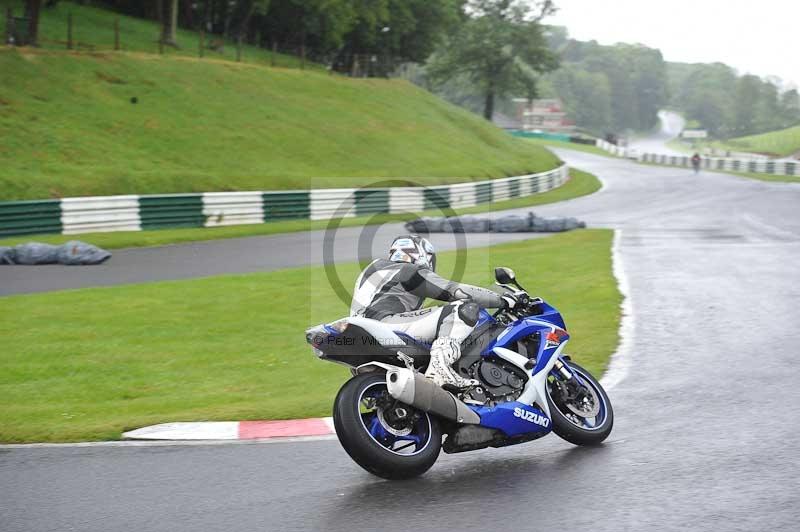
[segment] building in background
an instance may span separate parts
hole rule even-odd
[[[515,98],[513,101],[516,107],[516,118],[524,131],[540,131],[544,132],[569,134],[573,133],[576,127],[574,122],[568,118],[559,99],[538,99],[530,101],[524,98]]]

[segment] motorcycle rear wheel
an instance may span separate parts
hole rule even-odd
[[[333,417],[336,434],[343,448],[356,463],[368,472],[385,479],[395,480],[412,478],[422,474],[432,467],[439,455],[442,443],[442,432],[436,417],[394,400],[388,393],[384,373],[367,373],[351,378],[340,390],[334,402]],[[406,414],[399,420],[395,414],[398,410]]]
[[[577,414],[578,410],[576,406],[571,407],[561,400],[557,393],[553,393],[554,383],[548,381],[547,388],[547,398],[553,426],[553,432],[563,439],[576,445],[587,446],[598,445],[606,439],[612,431],[614,416],[611,403],[605,391],[598,381],[585,369],[571,361],[567,363],[570,370],[582,380],[590,390],[593,401],[597,401],[596,409],[598,413],[591,417],[582,417]]]

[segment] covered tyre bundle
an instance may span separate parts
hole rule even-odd
[[[510,215],[492,219],[472,216],[466,216],[443,218],[421,218],[405,224],[406,229],[411,232],[420,233],[483,233],[489,232],[506,233],[533,232],[561,232],[586,227],[585,222],[572,218],[541,218],[530,211],[526,216]]]
[[[103,263],[111,257],[111,253],[96,246],[79,241],[70,241],[58,247],[58,263],[66,265],[94,265]]]
[[[0,264],[23,265],[60,264],[67,265],[94,265],[103,263],[111,257],[111,253],[94,245],[79,241],[70,241],[58,246],[34,242],[16,245],[12,248],[8,247],[0,247]]]

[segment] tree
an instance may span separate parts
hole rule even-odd
[[[756,107],[761,91],[761,81],[756,75],[746,75],[739,78],[735,88],[733,136],[744,136],[756,132]]]
[[[599,136],[610,130],[611,117],[612,113],[611,104],[611,87],[607,75],[602,72],[590,72],[583,69],[577,64],[563,66],[551,76],[553,90],[564,103],[567,114],[575,123]]]
[[[455,76],[466,75],[480,90],[483,95],[483,115],[489,121],[493,117],[496,99],[523,85],[530,94],[535,79],[532,74],[540,74],[557,68],[558,58],[549,50],[540,22],[544,17],[554,12],[553,1],[495,0],[471,0],[467,5],[468,18],[461,27],[446,43],[442,50],[434,56],[428,71],[431,80],[438,85]]]
[[[789,127],[800,123],[800,95],[797,89],[790,89],[783,93],[780,100],[781,114],[784,118],[783,127]]]

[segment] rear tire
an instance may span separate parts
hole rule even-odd
[[[368,429],[365,418],[375,424],[375,419],[362,412],[362,400],[366,394],[382,394],[386,387],[385,374],[381,372],[363,374],[352,378],[341,388],[334,402],[333,417],[336,434],[343,448],[357,464],[372,474],[386,479],[395,480],[412,478],[422,474],[432,467],[439,455],[442,443],[442,432],[437,419],[427,413],[415,410],[413,407],[399,403],[406,411],[421,414],[416,427],[420,427],[420,443],[416,445],[413,454],[401,454],[378,442]],[[385,433],[385,424],[378,429]],[[389,438],[394,438],[390,433]]]
[[[567,364],[570,370],[574,372],[592,388],[601,401],[602,420],[594,427],[580,426],[575,423],[581,419],[572,413],[572,421],[564,412],[565,406],[556,404],[551,396],[551,387],[548,383],[548,394],[547,398],[553,425],[553,432],[563,439],[576,445],[587,446],[598,445],[606,439],[612,431],[614,415],[611,403],[605,391],[598,381],[586,370],[570,360]]]

